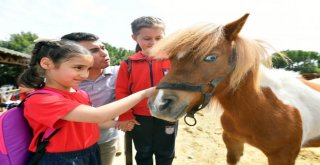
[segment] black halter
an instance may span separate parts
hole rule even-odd
[[[193,107],[191,111],[187,112],[186,116],[184,118],[185,123],[190,126],[194,126],[197,122],[194,116],[195,113],[200,110],[204,108],[209,102],[214,92],[216,87],[225,77],[229,75],[234,68],[236,57],[236,52],[233,48],[232,53],[232,54],[229,59],[229,65],[231,65],[231,68],[229,72],[227,72],[224,76],[214,79],[206,84],[195,85],[191,84],[183,83],[172,83],[164,82],[157,85],[156,89],[165,89],[178,90],[196,92],[200,92],[203,96],[203,102],[197,107]],[[190,124],[190,123],[187,122],[187,118],[191,118],[194,122]],[[207,91],[208,92],[205,91],[206,87],[207,86],[211,87],[211,90]]]
[[[192,110],[188,112],[184,118],[185,123],[190,126],[192,126],[196,125],[197,122],[194,116],[195,113],[200,110],[204,108],[209,102],[211,98],[216,86],[225,78],[223,77],[221,78],[215,79],[206,84],[197,85],[193,85],[184,83],[176,84],[178,83],[170,83],[164,82],[159,84],[156,88],[157,89],[166,89],[179,90],[196,92],[200,92],[203,96],[203,102],[197,107],[192,108]],[[192,119],[193,119],[194,122],[191,124],[187,122],[187,119],[188,117]],[[208,84],[211,88],[212,89],[206,92],[205,90],[205,88]]]

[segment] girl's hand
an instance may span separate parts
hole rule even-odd
[[[111,128],[116,127],[117,121],[113,120],[110,120],[102,123],[98,123],[99,128]]]
[[[143,90],[144,94],[145,97],[149,97],[156,91],[156,87],[153,87]]]

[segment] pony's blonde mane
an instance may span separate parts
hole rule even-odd
[[[223,26],[218,26],[214,24],[203,24],[201,25],[196,25],[177,32],[165,38],[160,41],[153,47],[151,51],[151,55],[157,58],[161,58],[164,56],[169,56],[169,58],[176,57],[178,54],[183,52],[185,54],[192,55],[194,59],[200,58],[212,52],[213,49],[217,49],[219,45],[225,40],[224,35]],[[242,79],[246,76],[248,72],[252,72],[256,91],[259,92],[260,90],[259,86],[260,84],[258,80],[259,78],[259,66],[262,61],[271,61],[271,56],[269,56],[266,47],[264,46],[264,42],[260,41],[247,39],[243,37],[239,36],[233,41],[232,44],[236,51],[236,59],[234,71],[232,73],[229,86],[230,85],[231,89],[236,89]]]
[[[198,24],[191,27],[184,29],[178,31],[165,38],[160,41],[152,48],[151,52],[151,56],[158,58],[162,58],[162,55],[169,55],[169,57],[173,57],[177,55],[182,52],[186,54],[189,52],[193,52],[192,54],[196,55],[200,55],[208,54],[218,43],[223,35],[222,36],[223,31],[221,26],[218,26],[214,24]],[[198,57],[193,57],[196,58]]]
[[[236,50],[237,57],[234,71],[233,72],[230,79],[230,85],[232,89],[235,89],[239,84],[244,77],[250,72],[252,72],[254,84],[254,88],[257,93],[260,93],[260,83],[259,78],[260,80],[259,71],[259,67],[262,63],[263,64],[267,66],[271,66],[272,65],[271,58],[265,46],[266,42],[256,40],[252,40],[239,36],[234,40],[234,46]]]

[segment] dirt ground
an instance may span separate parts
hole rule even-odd
[[[177,139],[176,143],[177,147],[176,152],[176,157],[172,165],[222,165],[226,164],[226,149],[222,139],[222,130],[219,119],[219,116],[217,116],[211,112],[203,111],[205,112],[198,112],[196,115],[197,121],[197,125],[192,127],[186,125],[183,120],[180,120],[179,124],[179,130]],[[239,165],[267,165],[267,159],[265,155],[259,150],[255,148],[248,145],[245,145],[244,153],[240,160]],[[296,161],[296,165],[320,165],[320,148],[305,148],[301,150],[301,151]]]
[[[192,127],[186,125],[182,118],[179,122],[179,127],[178,134],[176,142],[176,156],[173,162],[173,165],[226,165],[226,149],[224,144],[222,140],[222,130],[219,119],[219,116],[211,112],[207,111],[201,111],[196,114],[197,125]],[[238,165],[267,165],[267,159],[263,153],[259,150],[255,148],[245,144],[244,154],[241,159]],[[301,150],[301,151],[296,161],[296,165],[320,165],[320,148],[305,148]],[[125,164],[124,158],[124,154],[120,155],[122,156],[116,158],[113,165],[120,165]]]

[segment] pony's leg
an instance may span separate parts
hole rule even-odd
[[[299,153],[300,149],[300,148],[293,149],[288,147],[283,150],[273,154],[267,154],[268,160],[268,164],[271,165],[295,165],[295,161]]]
[[[233,138],[227,134],[228,133],[223,132],[223,140],[226,146],[227,150],[227,163],[231,165],[235,165],[240,159],[240,158],[243,154],[244,147],[244,143],[238,140]]]

